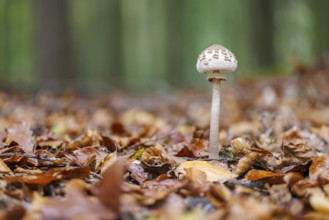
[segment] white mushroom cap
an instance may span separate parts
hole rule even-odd
[[[234,54],[229,50],[223,46],[222,45],[214,44],[206,49],[199,55],[196,66],[198,72],[203,73],[207,73],[213,77],[214,78],[216,78],[217,74],[222,73],[228,72],[235,71],[237,67],[237,61]]]

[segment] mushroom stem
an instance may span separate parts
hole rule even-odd
[[[220,83],[221,79],[213,79],[211,80],[213,87],[212,100],[210,128],[209,150],[209,159],[219,159],[219,127],[220,107]]]

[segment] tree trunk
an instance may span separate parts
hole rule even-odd
[[[41,89],[59,90],[63,86],[73,86],[74,74],[71,55],[70,32],[68,22],[68,9],[67,5],[68,1],[64,0],[37,0],[37,10],[36,14],[37,18],[37,59],[38,73]]]
[[[109,64],[110,74],[108,74],[108,80],[112,80],[112,85],[118,87],[124,86],[125,76],[123,65],[123,46],[122,37],[123,39],[122,32],[123,32],[122,27],[121,0],[112,0],[108,1],[109,7],[109,14],[110,18],[109,22],[110,34],[110,57]]]
[[[325,52],[329,52],[329,32],[328,28],[329,16],[328,10],[329,6],[329,1],[327,0],[318,0],[315,5],[311,1],[310,4],[313,8],[314,24],[313,22],[314,28],[314,37],[313,41],[315,49],[315,54],[316,56],[320,55]]]
[[[184,80],[183,61],[184,61],[183,56],[183,52],[184,38],[183,33],[184,25],[184,21],[182,13],[182,9],[184,8],[184,2],[186,2],[182,0],[176,1],[178,0],[166,0],[165,4],[166,10],[166,17],[167,15],[166,23],[166,31],[167,35],[166,37],[167,41],[166,46],[167,44],[166,53],[166,63],[167,67],[166,70],[167,82],[171,85],[176,87],[180,87],[184,85],[183,80]]]
[[[272,0],[251,0],[249,6],[250,6],[249,10],[250,14],[250,25],[251,41],[256,64],[260,67],[269,67],[275,65],[275,54],[274,41],[275,29],[274,10],[275,2]]]
[[[1,23],[0,31],[2,32],[1,35],[2,38],[0,47],[2,48],[1,52],[0,69],[0,86],[3,88],[8,89],[12,86],[8,85],[11,81],[10,76],[12,75],[11,72],[10,65],[12,62],[12,54],[10,49],[11,39],[11,34],[12,32],[10,23],[12,3],[14,3],[10,1],[3,1],[2,3],[1,14],[0,12],[2,22]]]

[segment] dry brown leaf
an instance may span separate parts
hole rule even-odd
[[[291,143],[287,145],[283,145],[282,148],[284,156],[287,158],[297,159],[298,160],[293,160],[293,162],[295,161],[299,161],[304,162],[309,160],[316,156],[316,153],[309,147],[305,144],[293,144]]]
[[[137,160],[133,161],[129,159],[125,159],[124,161],[126,169],[130,172],[130,177],[135,180],[141,185],[148,177],[147,173],[145,172],[143,168],[140,164],[140,161]]]
[[[312,181],[317,181],[319,176],[321,176],[321,178],[325,178],[325,179],[329,180],[329,157],[327,156],[319,156],[314,158],[312,163],[309,169],[309,175]]]
[[[175,145],[176,146],[181,148],[175,155],[175,156],[180,157],[194,157],[198,158],[208,156],[208,148],[209,144],[208,140],[203,139],[199,138],[192,138],[190,142],[189,143],[185,142]]]
[[[286,184],[287,183],[289,187],[290,185],[290,187],[300,180],[304,179],[303,175],[297,172],[290,172],[286,174],[285,174],[283,178]]]
[[[151,147],[144,150],[140,157],[141,161],[148,165],[149,166],[158,166],[169,162],[168,158],[163,149],[161,145],[157,145],[156,147]]]
[[[262,219],[271,219],[272,213],[273,212],[275,207],[271,204],[268,202],[252,197],[239,197],[237,196],[230,200],[228,210],[229,208],[229,213],[227,217],[228,220],[244,219],[248,220],[257,219],[261,220]]]
[[[323,213],[329,214],[329,197],[318,187],[314,188],[308,188],[307,191],[310,195],[309,201],[312,207],[316,210]],[[327,185],[323,187],[326,192],[328,193],[329,191],[329,185]]]
[[[195,157],[203,157],[208,156],[208,151],[209,141],[205,139],[197,138],[192,138],[192,139],[188,145],[189,150],[192,152]]]
[[[210,200],[213,206],[217,207],[221,207],[232,198],[232,194],[230,190],[225,186],[222,184],[212,184],[210,187],[208,193],[207,191],[207,196]]]
[[[64,143],[63,142],[62,140],[42,140],[37,142],[37,146],[42,147],[40,148],[50,147],[54,149],[55,149]]]
[[[232,140],[230,144],[231,146],[231,150],[234,155],[238,155],[242,154],[243,155],[249,153],[251,149],[251,145],[249,141],[244,138],[239,137]]]
[[[105,136],[101,136],[102,140],[101,141],[101,145],[106,147],[110,152],[114,152],[119,148],[118,143],[109,137]]]
[[[194,153],[188,148],[189,147],[184,145],[178,152],[179,153],[175,154],[175,156],[180,157],[195,157]]]
[[[86,167],[78,167],[76,168],[57,168],[51,169],[42,174],[31,175],[17,176],[5,177],[4,179],[9,182],[22,182],[30,184],[36,184],[45,185],[57,180],[76,178],[84,178],[89,176],[89,169]]]
[[[314,128],[312,129],[314,132],[315,133],[325,140],[328,144],[329,142],[329,127],[324,125],[323,125],[319,128]]]
[[[207,180],[208,181],[212,182],[223,181],[229,179],[235,178],[235,175],[233,174],[228,170],[222,167],[215,165],[212,164],[206,161],[185,161],[178,166],[175,171],[178,176],[180,176],[180,174],[186,175],[186,169],[190,169],[189,168],[204,172],[206,174]]]
[[[185,208],[184,199],[180,196],[175,193],[172,193],[166,198],[165,203],[164,205],[167,218],[168,219],[179,219],[179,218],[182,214],[183,213]]]
[[[16,142],[26,153],[33,153],[34,143],[34,139],[32,135],[32,132],[28,123],[24,122],[21,122],[23,123],[13,125],[12,127],[7,130],[7,140]]]
[[[168,156],[163,148],[160,144],[156,144],[156,146],[155,147],[151,147],[144,150],[140,157],[141,162],[145,165],[145,169],[147,172],[151,172],[157,174],[161,174],[165,173],[169,171],[172,165],[170,160],[169,160]]]
[[[235,175],[236,173],[239,177],[240,176],[244,174],[249,170],[251,169],[252,165],[258,161],[262,155],[262,154],[255,152],[251,152],[243,157],[239,160],[237,166],[236,164]]]
[[[185,169],[186,173],[184,177],[184,178],[188,180],[188,188],[192,195],[196,196],[200,196],[200,194],[205,192],[209,189],[210,185],[210,183],[211,182],[207,181],[207,177],[206,173],[200,170],[191,168],[187,168]]]
[[[109,167],[116,161],[118,157],[117,158],[117,153],[115,152],[110,154],[107,154],[105,157],[100,167],[100,171],[101,173],[106,172],[104,171],[108,169],[108,167]]]
[[[73,179],[69,181],[66,185],[64,190],[67,195],[74,191],[75,190],[81,193],[85,193],[88,189],[88,186],[87,185],[83,180],[79,179]]]
[[[84,220],[93,219],[108,219],[112,220],[117,219],[116,215],[113,211],[106,208],[100,201],[93,197],[90,197],[76,189],[77,188],[72,188],[69,193],[65,199],[59,198],[52,199],[39,196],[34,196],[33,201],[33,209],[35,213],[40,213],[40,219],[80,219]]]
[[[1,158],[0,161],[0,173],[6,173],[13,174],[12,170],[8,167],[6,163],[5,164]]]
[[[81,166],[88,166],[92,171],[96,171],[96,173],[99,169],[99,168],[107,154],[104,152],[98,150],[97,148],[93,147],[86,147],[73,151],[73,153],[77,158],[77,163]],[[91,164],[94,163],[93,165]]]
[[[251,170],[246,174],[245,179],[251,181],[260,181],[272,184],[275,184],[284,183],[283,179],[284,175],[269,171],[261,170]]]
[[[0,219],[6,220],[9,219],[9,220],[22,219],[26,213],[27,211],[23,204],[18,200],[10,197],[4,193],[2,192],[0,195],[1,206],[0,209]]]
[[[120,199],[122,192],[121,188],[123,180],[123,165],[121,161],[117,160],[109,167],[108,167],[106,171],[102,173],[103,179],[102,178],[96,187],[96,194],[102,204],[114,213],[118,215],[120,211]]]
[[[141,188],[143,189],[143,196],[144,197],[140,198],[141,202],[145,205],[152,205],[159,201],[161,201],[165,199],[171,193],[176,191],[180,188],[181,188],[186,184],[181,181],[172,179],[162,179],[160,178],[158,179],[146,181],[144,182]]]
[[[281,134],[281,137],[285,144],[286,143],[292,143],[297,144],[297,143],[302,141],[303,139],[300,129],[296,127],[294,127],[290,129]]]

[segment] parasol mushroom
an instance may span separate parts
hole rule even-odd
[[[233,53],[222,45],[214,44],[206,49],[199,55],[196,66],[198,72],[207,74],[208,80],[212,83],[213,87],[210,128],[209,153],[209,159],[219,159],[219,125],[220,103],[220,83],[222,80],[226,80],[222,73],[225,73],[235,71],[237,67],[237,61]]]

